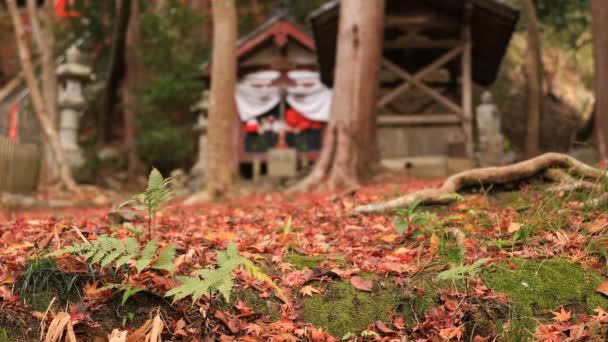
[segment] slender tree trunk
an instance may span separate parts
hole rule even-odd
[[[236,174],[237,167],[235,155],[236,149],[235,130],[237,122],[236,106],[234,98],[236,79],[236,54],[237,22],[236,9],[234,0],[213,0],[212,4],[214,28],[213,33],[210,99],[210,106],[208,120],[208,137],[207,160],[205,164],[206,169],[204,173],[205,181],[205,189],[208,196],[213,199],[225,196],[232,185]]]
[[[73,178],[71,170],[65,159],[63,151],[59,142],[59,138],[55,127],[49,116],[49,112],[44,100],[43,95],[38,86],[33,65],[31,58],[31,53],[27,44],[26,36],[18,9],[15,0],[6,0],[7,5],[14,27],[20,61],[29,90],[33,106],[41,125],[42,129],[51,148],[59,170],[60,178],[63,185],[70,191],[78,191],[78,187]]]
[[[327,127],[321,155],[311,174],[292,190],[303,191],[324,183],[331,189],[341,187],[356,187],[362,179],[370,175],[378,164],[379,158],[376,137],[376,112],[379,68],[382,55],[382,49],[385,0],[366,1],[354,0],[343,0],[340,5],[340,16],[333,100],[330,120]]]
[[[42,91],[49,118],[56,128],[58,123],[57,102],[57,86],[56,67],[54,58],[55,54],[54,19],[54,9],[53,2],[49,0],[44,2],[44,6],[38,11],[37,0],[27,0],[27,6],[32,29],[32,34],[38,50],[41,56],[42,68]],[[41,170],[39,177],[38,188],[41,189],[47,188],[58,181],[60,177],[56,163],[53,157],[53,153],[50,144],[43,133],[42,139],[45,143],[42,149],[42,159]]]
[[[124,71],[124,63],[126,39],[131,6],[131,0],[120,0],[118,8],[118,13],[115,20],[110,61],[107,72],[105,88],[101,108],[98,114],[99,143],[102,144],[110,140],[111,136],[111,128],[112,124],[111,120],[118,97],[117,94]]]
[[[128,179],[133,179],[137,172],[139,161],[136,143],[136,112],[138,105],[134,93],[139,83],[140,71],[140,65],[137,53],[140,40],[139,17],[140,10],[139,7],[139,1],[132,1],[129,22],[126,39],[126,43],[129,47],[125,52],[125,74],[122,86],[122,90],[124,129],[124,147],[126,151],[127,159],[127,173]]]
[[[539,154],[539,142],[541,107],[542,88],[541,59],[541,54],[539,22],[537,16],[533,0],[522,0],[522,7],[527,26],[527,41],[526,64],[527,86],[528,94],[527,98],[528,104],[526,145],[525,152],[526,157],[530,158]]]
[[[608,1],[604,0],[591,0],[592,18],[592,22],[595,66],[596,109],[595,115],[596,121],[596,130],[600,154],[604,159],[608,158]]]

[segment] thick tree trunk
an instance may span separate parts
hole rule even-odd
[[[213,43],[210,98],[210,106],[208,120],[208,143],[205,176],[205,190],[212,199],[224,196],[232,184],[236,175],[236,161],[235,154],[236,150],[235,129],[237,123],[236,106],[234,98],[236,79],[236,52],[237,24],[236,9],[234,0],[213,0],[212,4],[214,28],[213,33]]]
[[[137,54],[137,50],[140,41],[139,18],[138,18],[140,10],[138,1],[132,1],[131,6],[129,24],[126,38],[126,42],[129,48],[125,50],[125,73],[122,86],[122,92],[124,128],[124,147],[126,151],[127,159],[127,173],[128,179],[132,179],[136,176],[139,160],[136,143],[136,111],[138,106],[134,92],[137,86],[140,75],[140,64]]]
[[[302,191],[324,184],[330,188],[347,187],[356,187],[362,178],[369,176],[378,163],[379,157],[376,139],[376,111],[379,67],[382,56],[382,48],[385,1],[381,0],[369,1],[345,0],[340,3],[340,17],[334,86],[334,93],[330,120],[327,127],[321,155],[310,175],[291,190]]]
[[[594,47],[595,69],[596,106],[596,129],[600,154],[604,159],[608,158],[608,1],[604,0],[591,0],[592,18],[593,40]]]
[[[78,191],[78,187],[72,176],[71,170],[65,159],[63,151],[60,144],[56,128],[49,116],[48,109],[37,83],[34,67],[31,58],[31,53],[27,44],[26,37],[20,15],[15,0],[6,0],[9,12],[15,31],[15,35],[21,64],[29,91],[32,103],[46,138],[47,142],[51,147],[59,171],[61,183],[70,191]]]
[[[539,141],[540,125],[542,85],[541,64],[541,54],[539,24],[533,0],[522,0],[522,7],[524,15],[526,19],[527,31],[526,73],[527,77],[527,88],[528,92],[527,99],[528,103],[527,124],[527,129],[525,155],[529,158],[536,156],[539,152]]]
[[[98,113],[98,127],[99,133],[98,142],[102,144],[110,140],[111,136],[111,128],[112,124],[111,120],[118,97],[117,94],[124,70],[124,63],[126,39],[131,6],[131,0],[119,0],[118,13],[115,20],[110,61],[108,66],[106,82],[101,107]]]

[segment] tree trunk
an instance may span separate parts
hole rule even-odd
[[[124,147],[126,151],[127,159],[127,173],[128,179],[133,179],[136,175],[139,161],[136,143],[136,110],[138,106],[136,98],[133,94],[137,87],[140,74],[140,65],[137,53],[139,46],[140,39],[139,20],[139,14],[140,10],[138,1],[132,1],[131,4],[130,16],[126,39],[126,43],[129,47],[125,52],[125,73],[122,86],[123,116],[124,122]]]
[[[356,187],[362,179],[369,176],[379,164],[379,156],[376,138],[376,112],[379,68],[382,55],[382,49],[385,0],[369,1],[345,0],[340,3],[340,16],[333,100],[330,120],[326,129],[321,155],[310,175],[291,190],[302,191],[324,184],[331,189],[341,187]]]
[[[50,118],[48,109],[37,83],[34,67],[31,58],[31,53],[27,44],[27,39],[15,0],[6,0],[7,6],[13,23],[19,56],[26,82],[29,90],[32,103],[46,138],[48,144],[50,145],[59,170],[60,178],[63,185],[70,191],[78,191],[78,187],[73,178],[71,170],[65,159],[63,151],[59,142],[59,138],[55,126]]]
[[[28,0],[27,5],[35,44],[41,56],[42,68],[42,91],[49,118],[56,128],[58,123],[57,96],[57,81],[55,59],[54,15],[55,10],[52,1],[46,1],[43,8],[38,11],[37,0]],[[41,171],[39,175],[38,188],[41,189],[47,188],[58,181],[60,177],[56,163],[51,149],[51,145],[43,134],[42,139],[44,143],[42,150],[42,158]]]
[[[111,130],[112,124],[111,120],[118,97],[117,94],[124,71],[124,63],[126,39],[131,6],[131,0],[119,0],[118,14],[115,20],[110,61],[107,72],[104,93],[100,110],[98,114],[98,124],[99,134],[98,143],[103,144],[111,139]]]
[[[527,86],[528,94],[527,99],[528,103],[527,124],[527,129],[525,153],[526,157],[530,158],[536,156],[539,152],[539,138],[541,107],[542,84],[541,65],[541,54],[539,24],[533,0],[522,0],[522,8],[526,20],[527,30],[527,41],[526,64]]]
[[[235,130],[237,122],[236,106],[234,98],[236,79],[236,52],[237,24],[236,9],[234,0],[213,0],[212,4],[214,28],[213,33],[213,42],[209,116],[208,117],[208,143],[205,176],[205,183],[206,191],[212,199],[224,196],[233,183],[236,173],[236,160],[235,155],[236,149]]]
[[[596,130],[598,141],[598,147],[602,158],[608,158],[608,18],[608,1],[604,0],[591,0],[593,40],[595,64],[596,111]]]

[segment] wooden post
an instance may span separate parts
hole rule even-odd
[[[465,134],[465,140],[467,157],[472,158],[473,156],[473,122],[472,118],[473,114],[472,91],[472,47],[470,25],[466,21],[466,25],[463,29],[463,36],[464,50],[462,56],[462,73],[461,77],[462,87],[462,106],[463,116],[462,118],[463,130]],[[468,3],[467,7],[471,5]]]

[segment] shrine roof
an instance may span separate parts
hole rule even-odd
[[[435,39],[459,39],[464,21],[468,20],[470,24],[472,43],[472,75],[474,82],[485,87],[491,85],[496,79],[499,68],[519,17],[518,9],[500,0],[387,0],[385,25],[384,56],[403,68],[411,70],[435,59],[446,51],[439,48],[417,49],[415,54],[410,54],[411,50],[387,49],[387,40],[396,35],[395,29],[402,29],[403,27],[390,27],[386,25],[390,17],[397,22],[404,17],[411,19],[421,19],[413,17],[418,13],[432,13],[431,20],[428,24],[434,26],[428,30]],[[339,0],[334,0],[327,3],[311,14],[310,18],[321,76],[324,83],[331,86],[333,81],[337,41],[339,9]],[[459,73],[461,66],[453,66]],[[467,3],[471,5],[467,13]],[[442,28],[440,23],[447,23]]]

